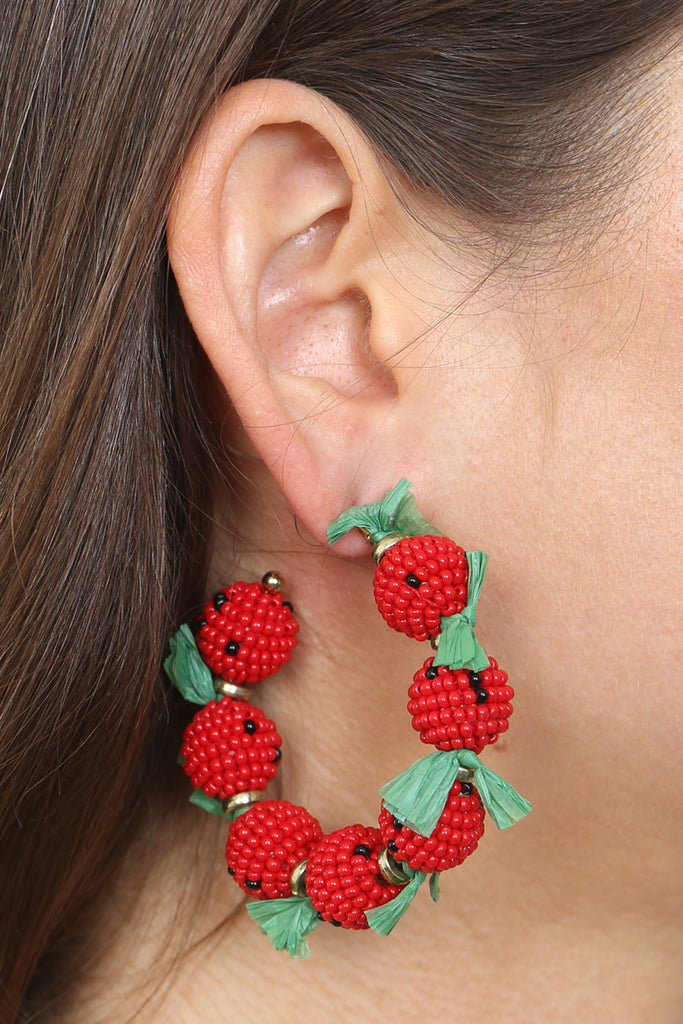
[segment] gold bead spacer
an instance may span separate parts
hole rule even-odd
[[[430,645],[433,650],[438,651],[439,644],[440,634],[437,634],[430,637]]]
[[[456,781],[463,783],[470,783],[473,781],[475,774],[473,770],[462,766],[458,768],[456,775]]]
[[[268,571],[262,578],[261,582],[262,586],[271,591],[279,592],[284,584],[284,576],[280,573],[276,571]]]
[[[222,805],[223,812],[227,815],[232,815],[238,810],[246,810],[260,801],[263,795],[263,791],[244,791],[236,794],[224,801]]]
[[[250,701],[251,697],[251,692],[249,687],[241,686],[220,678],[214,678],[214,689],[217,695],[225,696],[235,700]]]
[[[389,884],[400,885],[406,884],[412,879],[403,870],[398,861],[393,857],[391,853],[386,847],[382,847],[377,856],[378,865],[383,876]]]
[[[305,858],[294,866],[290,876],[290,885],[293,895],[302,898],[306,896],[305,884],[306,878],[306,871],[308,863],[308,858]]]
[[[401,533],[390,533],[385,536],[375,543],[373,547],[373,557],[377,565],[385,553],[392,547],[407,537]]]

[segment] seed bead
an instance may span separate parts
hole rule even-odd
[[[306,892],[321,919],[345,928],[359,930],[369,928],[364,911],[384,904],[396,896],[403,886],[388,883],[381,872],[377,857],[382,847],[381,835],[378,829],[355,824],[323,836],[311,853],[306,873]]]
[[[245,701],[235,701],[225,698],[220,701],[211,701],[197,713],[184,732],[181,756],[184,760],[183,768],[195,787],[202,789],[207,796],[225,800],[236,793],[251,790],[264,790],[277,771],[281,741],[274,722],[266,717],[261,709]]]
[[[455,614],[464,608],[467,600],[468,564],[464,550],[448,538],[431,536],[405,537],[395,544],[383,555],[374,575],[374,597],[380,612],[390,627],[418,640],[425,640],[439,633],[441,617]]]
[[[495,742],[500,734],[508,729],[508,720],[513,710],[511,702],[515,692],[507,683],[507,674],[498,668],[497,662],[492,658],[488,668],[475,674],[465,669],[453,670],[445,666],[434,667],[433,658],[429,658],[414,676],[414,680],[408,691],[408,710],[412,717],[413,728],[420,733],[420,740],[441,750],[469,749],[479,754],[485,746]]]
[[[202,658],[214,674],[235,684],[252,684],[262,681],[289,661],[297,640],[298,624],[292,613],[291,605],[283,600],[279,592],[259,583],[236,582],[231,587],[219,592],[206,605],[199,621],[196,642]]]
[[[396,861],[404,863],[411,869],[425,872],[439,872],[461,864],[476,848],[484,832],[485,811],[476,787],[456,781],[451,789],[446,805],[430,837],[422,836],[397,820],[383,805],[379,817],[379,824],[382,840],[391,852]]]
[[[229,872],[246,892],[261,899],[292,897],[290,878],[294,867],[308,857],[311,850],[323,835],[318,821],[303,808],[286,801],[262,801],[236,819],[231,825],[226,846],[226,861]]]

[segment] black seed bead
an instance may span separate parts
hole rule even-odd
[[[415,589],[419,588],[421,582],[419,578],[413,573],[409,573],[405,578],[405,582],[411,587]]]
[[[489,692],[485,689],[480,687],[476,689],[476,703],[481,704],[486,703],[489,697]]]
[[[215,594],[213,600],[214,607],[218,612],[225,602],[226,604],[227,598],[225,592],[221,591]]]
[[[392,824],[395,830],[399,831],[403,828],[403,824],[400,820],[393,816],[392,820]]]
[[[387,843],[387,847],[391,853],[396,853],[398,848],[394,840],[392,839]]]
[[[323,921],[323,916],[321,912],[319,910],[317,913],[317,918],[321,921]]]
[[[236,875],[235,874],[235,869],[228,867],[228,874],[230,874],[232,876]]]
[[[342,923],[341,922],[334,919],[330,919],[330,924],[336,927],[341,927]]]
[[[252,734],[257,731],[257,724],[254,720],[246,719],[243,723],[243,730],[247,733]]]
[[[464,781],[461,785],[460,796],[468,796],[472,794],[473,788],[472,784]]]
[[[257,890],[261,888],[261,880],[246,879],[245,882],[246,887],[252,890]]]
[[[240,646],[239,642],[234,640],[230,640],[227,644],[225,650],[227,655],[233,656],[237,654]]]
[[[205,617],[201,617],[197,619],[195,627],[195,632],[199,632],[203,627],[207,625],[207,621]]]
[[[366,844],[359,844],[354,848],[353,853],[355,855],[362,855],[365,859],[369,859],[371,855],[372,851],[370,847]]]
[[[292,603],[288,601],[283,601],[282,603],[282,607],[287,608],[293,613],[294,609]]]
[[[272,760],[272,763],[278,763],[280,760],[282,756],[281,750],[279,748],[275,748],[275,754]]]
[[[474,689],[480,688],[482,685],[481,677],[479,673],[471,672],[469,682],[470,686]]]
[[[435,679],[438,675],[439,671],[437,667],[432,665],[425,671],[425,675],[427,679],[431,680]]]

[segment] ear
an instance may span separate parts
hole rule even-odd
[[[344,113],[314,92],[289,82],[250,81],[226,93],[211,113],[186,162],[175,193],[168,224],[168,247],[171,264],[190,321],[249,437],[274,476],[297,517],[322,544],[327,524],[348,504],[371,501],[410,469],[410,444],[394,414],[403,382],[400,368],[391,366],[394,355],[421,328],[402,319],[397,330],[396,308],[402,303],[383,276],[382,239],[401,236],[403,212],[367,139]]]

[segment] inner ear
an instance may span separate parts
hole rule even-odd
[[[393,376],[373,352],[370,341],[371,305],[361,288],[341,288],[333,298],[322,298],[321,291],[328,291],[325,268],[349,218],[349,208],[345,207],[327,213],[305,229],[286,240],[273,255],[265,269],[258,289],[257,310],[257,335],[261,349],[272,369],[296,376],[326,381],[334,390],[348,396],[360,394],[394,394],[396,390]]]

